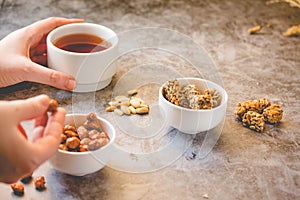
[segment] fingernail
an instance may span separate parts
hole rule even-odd
[[[70,90],[74,89],[76,85],[76,81],[73,79],[69,79],[66,85],[66,88]]]

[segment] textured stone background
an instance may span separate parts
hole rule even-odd
[[[195,1],[191,0],[165,1],[161,0],[109,1],[86,0],[60,1],[49,1],[1,0],[0,5],[0,38],[15,30],[45,17],[56,16],[84,18],[86,21],[105,25],[120,33],[126,30],[143,27],[161,27],[176,30],[187,35],[205,48],[213,59],[229,96],[228,107],[224,127],[218,142],[208,156],[202,158],[198,155],[205,135],[199,134],[194,138],[193,144],[181,158],[166,168],[152,173],[138,174],[130,174],[107,168],[96,173],[82,178],[65,175],[53,170],[47,162],[34,173],[46,176],[48,189],[41,193],[37,192],[29,185],[25,187],[27,199],[177,199],[201,199],[205,193],[212,199],[298,199],[300,195],[300,124],[300,100],[300,42],[299,37],[286,38],[281,33],[292,25],[300,24],[300,10],[283,3],[267,5],[265,0],[231,0],[225,1],[211,0]],[[279,103],[285,111],[282,123],[275,126],[267,126],[263,134],[259,134],[244,128],[235,120],[233,115],[237,102],[266,96],[270,101]],[[55,99],[70,112],[75,109],[86,111],[91,109],[87,103],[94,94],[86,94],[84,98],[77,94],[79,101],[72,108],[72,93],[37,84],[24,84],[2,91],[0,99],[10,100],[31,97],[44,92]],[[109,87],[95,94],[97,113],[107,116],[103,110],[110,97],[112,88],[121,75],[140,62],[139,52],[123,57],[119,63],[119,70],[112,83]],[[170,64],[182,66],[182,73],[193,74],[186,65],[171,56],[164,56]],[[0,183],[0,199],[13,199],[9,186]],[[256,35],[248,35],[247,29],[256,25],[264,25],[262,31]],[[151,53],[144,52],[146,58],[151,59]],[[30,122],[24,125],[30,130]],[[273,24],[267,29],[266,24]]]

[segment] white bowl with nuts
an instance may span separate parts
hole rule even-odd
[[[93,173],[103,168],[110,160],[110,152],[113,141],[114,142],[116,133],[114,128],[110,122],[92,113],[88,114],[66,114],[65,127],[62,133],[62,141],[57,153],[49,160],[52,166],[57,170],[64,173],[76,176],[82,176]]]
[[[159,105],[161,111],[165,117],[166,123],[184,133],[193,134],[206,131],[216,127],[225,117],[228,96],[225,90],[220,86],[214,82],[198,78],[178,78],[173,80],[169,80],[160,87],[159,92]]]

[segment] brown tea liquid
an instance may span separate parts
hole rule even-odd
[[[73,34],[67,35],[57,39],[53,44],[57,47],[63,50],[72,52],[81,53],[86,53],[103,51],[111,46],[111,43],[110,43],[102,38],[99,37],[94,35],[88,34],[78,33],[80,34]]]

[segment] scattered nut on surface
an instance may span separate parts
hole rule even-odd
[[[132,90],[130,90],[126,93],[130,96],[132,96],[137,94],[138,92],[138,90],[134,89]]]
[[[289,37],[296,36],[300,35],[300,25],[296,26],[293,26],[286,30],[283,34],[284,36]]]
[[[36,190],[41,191],[46,189],[45,182],[46,184],[44,176],[39,176],[34,179],[34,183]]]
[[[58,105],[57,101],[52,99],[51,99],[49,103],[49,105],[47,111],[52,113],[56,112]]]
[[[254,26],[256,27],[249,28],[248,31],[249,34],[254,34],[260,31],[262,28],[261,26]]]
[[[24,194],[24,186],[20,183],[16,182],[18,183],[15,183],[11,184],[11,189],[12,189],[14,194],[18,196],[23,196]]]
[[[30,182],[31,182],[32,178],[32,174],[29,175],[25,177],[20,180],[22,183],[26,184]]]
[[[139,114],[143,115],[144,114],[148,114],[149,112],[149,105],[143,100],[135,96],[138,92],[138,90],[134,89],[132,90],[130,90],[126,93],[128,93],[129,97],[123,96],[116,96],[113,100],[108,103],[110,105],[106,108],[106,112],[113,112],[118,115],[121,116],[125,114],[126,115],[130,115]]]

